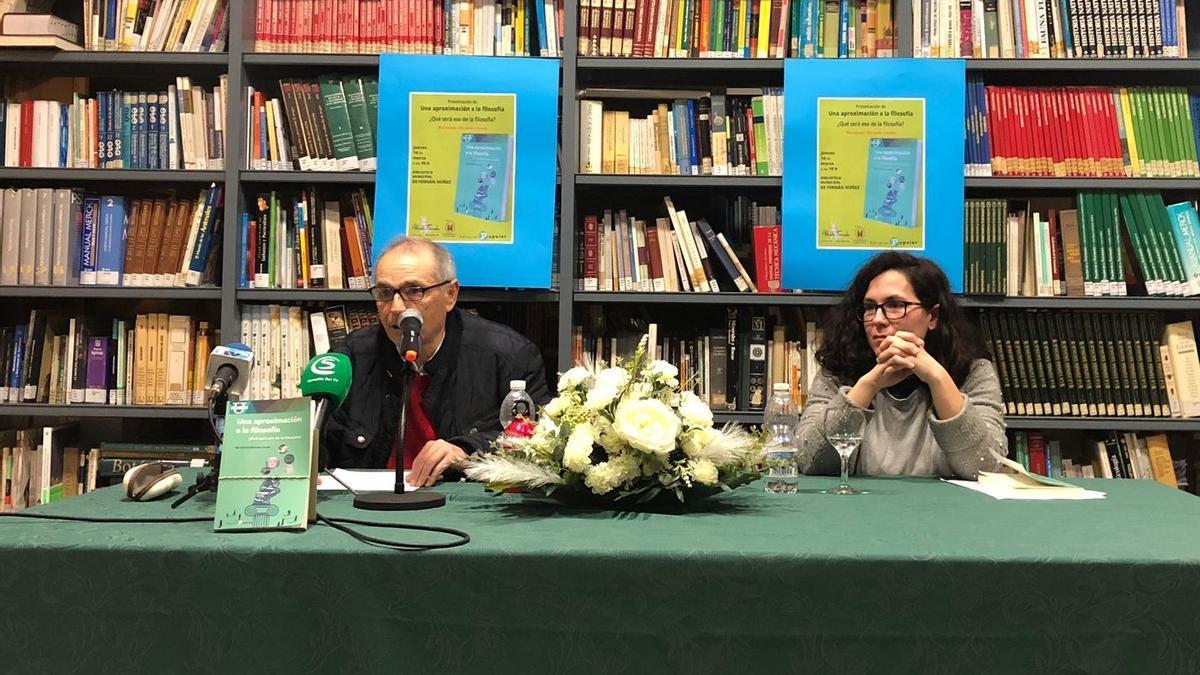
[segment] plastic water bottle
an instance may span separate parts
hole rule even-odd
[[[499,420],[505,435],[511,437],[532,437],[536,422],[535,415],[536,407],[532,399],[526,391],[526,382],[522,380],[511,380],[510,385],[510,391],[504,399],[500,407]]]
[[[764,430],[768,433],[764,450],[768,468],[766,474],[766,491],[773,493],[796,493],[798,473],[793,431],[798,422],[797,410],[791,398],[790,386],[786,383],[775,383],[773,387],[772,396],[766,407],[764,417]]]

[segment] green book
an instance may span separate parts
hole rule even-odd
[[[269,210],[268,238],[267,249],[268,284],[268,288],[276,288],[276,248],[279,204],[276,192],[272,191],[270,195]]]
[[[346,102],[358,161],[358,167],[360,171],[375,171],[377,166],[374,131],[364,92],[364,85],[362,79],[355,77],[347,77],[342,82]]]
[[[363,93],[366,101],[368,120],[370,124],[371,138],[378,139],[378,130],[377,125],[379,94],[378,91],[378,80],[374,78],[362,78]]]
[[[753,140],[756,160],[755,175],[762,176],[769,176],[769,165],[767,147],[766,128],[764,114],[764,97],[756,96],[751,99],[751,105],[753,121]]]
[[[318,76],[318,83],[322,101],[328,122],[336,170],[341,171],[357,170],[359,166],[355,141],[346,100],[341,81],[331,76]]]
[[[1121,212],[1133,251],[1147,289],[1147,294],[1156,295],[1161,293],[1162,272],[1157,259],[1157,252],[1152,246],[1152,241],[1145,227],[1144,217],[1140,213],[1133,194],[1123,192],[1119,197]]]
[[[277,400],[232,402],[228,405],[221,465],[221,486],[218,492],[214,517],[214,531],[242,530],[306,529],[315,505],[314,463],[313,458],[315,431],[313,424],[313,401],[307,397]]]
[[[1174,90],[1177,103],[1181,111],[1182,127],[1184,132],[1183,139],[1183,146],[1187,154],[1187,170],[1184,175],[1191,176],[1200,176],[1200,158],[1198,158],[1195,137],[1195,128],[1189,103],[1189,96],[1187,90],[1181,87]]]

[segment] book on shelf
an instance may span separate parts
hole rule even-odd
[[[374,171],[377,163],[375,130],[372,121],[377,117],[378,95],[378,80],[374,77],[345,76],[341,77],[325,75],[313,80],[287,79],[279,81],[280,97],[270,98],[252,86],[247,88],[247,106],[245,122],[247,156],[246,168],[255,170],[348,171]]]
[[[1188,56],[1184,0],[1157,0],[1150,2],[1087,2],[1083,0],[1063,0],[1047,2],[1022,2],[1018,0],[912,0],[912,28],[914,57],[939,58],[1149,58]]]
[[[222,170],[224,163],[227,75],[220,75],[218,85],[210,89],[191,84],[191,77],[181,76],[163,92],[101,90],[89,97],[86,84],[67,95],[54,99],[39,99],[9,91],[0,103],[0,121],[5,141],[0,147],[0,159],[5,167],[168,169]]]
[[[201,406],[208,386],[204,379],[210,346],[219,342],[208,322],[191,316],[160,313],[137,314],[133,319],[117,318],[107,321],[85,317],[74,317],[35,308],[26,323],[0,326],[0,353],[3,357],[4,378],[0,383],[0,401],[11,403],[133,405],[160,405]]]
[[[651,218],[639,218],[625,209],[604,209],[601,213],[584,215],[578,239],[578,260],[577,290],[616,292],[771,292],[779,290],[780,239],[777,207],[752,204],[749,214],[741,209],[747,200],[739,198],[729,205],[725,226],[719,231],[703,216],[691,218],[685,209],[677,208],[671,197],[663,197],[661,214]],[[753,255],[749,252],[750,230],[753,234]]]
[[[319,192],[315,186],[300,191],[260,193],[255,196],[251,208],[242,214],[240,230],[239,264],[239,284],[244,288],[317,289],[367,289],[374,274],[371,244],[374,227],[370,197],[365,189],[341,192]]]
[[[1151,417],[1194,417],[1200,414],[1200,375],[1191,323],[1187,321],[1164,325],[1160,317],[1151,313],[1032,311],[1015,312],[986,310],[979,313],[979,321],[998,372],[1008,415],[1021,415]]]
[[[49,48],[67,51],[76,51],[82,49],[80,42],[80,28],[77,24],[49,13],[10,12],[0,14],[0,47]]]
[[[580,0],[577,38],[579,55],[597,57],[716,58],[806,58],[889,57],[895,55],[894,4],[891,0],[800,0],[688,2],[684,0]]]
[[[217,53],[224,52],[229,31],[230,9],[228,0],[162,0],[152,3],[141,0],[84,0],[82,13],[84,42],[85,49],[96,51],[181,52],[200,52]]]
[[[1048,431],[1010,431],[1010,458],[1032,474],[1054,478],[1123,478],[1153,480],[1173,488],[1181,485],[1170,450],[1168,434],[1163,433],[1149,434],[1115,430],[1106,432],[1098,438],[1091,434],[1075,443],[1053,437]]]
[[[712,90],[678,90],[584,89],[579,92],[579,173],[586,174],[707,175],[774,176],[782,174],[782,129],[783,91],[776,87]]]
[[[390,52],[410,54],[463,54],[485,56],[527,56],[558,57],[562,55],[563,0],[445,0],[381,0],[366,2],[335,0],[254,0],[254,51],[281,53],[370,54]]]
[[[0,285],[21,286],[82,286],[191,287],[215,283],[219,277],[223,204],[223,188],[213,183],[194,198],[177,198],[173,191],[155,197],[133,198],[120,195],[97,195],[71,188],[0,188]]]
[[[967,139],[965,158],[967,176],[1063,176],[1184,178],[1200,176],[1196,147],[1200,136],[1200,96],[1182,87],[1158,86],[1088,86],[1016,87],[989,85],[974,77],[968,78],[966,122]]]
[[[967,294],[1047,297],[1125,295],[1200,296],[1200,257],[1196,240],[1200,227],[1195,204],[1188,202],[1165,204],[1161,193],[1124,191],[1108,193],[1079,192],[1075,198],[1007,199],[967,199],[965,205],[965,228],[964,281]]]
[[[677,367],[681,391],[691,391],[716,411],[764,411],[767,393],[775,383],[788,383],[797,406],[803,404],[816,373],[815,348],[820,338],[820,331],[813,320],[805,321],[802,313],[760,308],[723,308],[708,321],[697,321],[695,316],[669,318],[660,323],[631,313],[608,312],[592,305],[583,309],[580,323],[573,330],[573,359],[576,364],[590,362],[598,369],[614,365],[617,359],[630,359],[643,336],[648,336],[648,354],[666,361]]]

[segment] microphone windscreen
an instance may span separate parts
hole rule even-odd
[[[352,382],[352,367],[348,356],[342,353],[332,352],[313,357],[302,371],[300,383],[300,391],[303,396],[328,396],[331,400],[331,408],[336,410],[346,398]]]

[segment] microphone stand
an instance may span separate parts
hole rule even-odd
[[[176,508],[201,492],[210,491],[215,493],[218,487],[219,469],[223,439],[216,422],[218,408],[223,411],[228,399],[223,395],[210,396],[208,400],[208,414],[210,424],[217,450],[212,461],[211,471],[198,473],[194,484],[188,487],[187,492],[172,503],[171,508]],[[222,412],[219,416],[223,419],[225,414]]]
[[[399,375],[401,403],[397,444],[394,492],[359,493],[354,499],[353,504],[356,508],[368,510],[418,510],[440,507],[445,504],[445,496],[439,493],[428,491],[407,492],[404,480],[404,452],[407,433],[407,418],[411,381],[417,369],[417,365],[412,362],[406,362]]]

